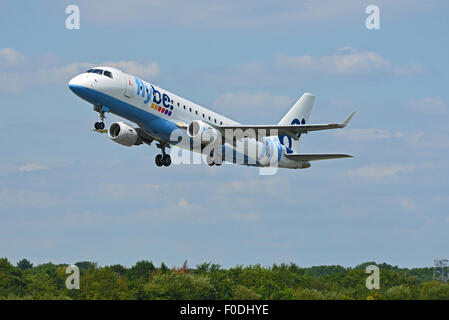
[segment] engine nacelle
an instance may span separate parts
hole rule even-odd
[[[207,144],[215,140],[219,134],[219,133],[216,129],[200,120],[195,120],[190,123],[187,128],[187,132],[188,136],[194,140],[196,142],[200,144]]]
[[[142,144],[142,141],[137,132],[134,128],[122,122],[116,122],[112,123],[108,130],[108,135],[111,140],[122,145],[130,147],[129,146]]]

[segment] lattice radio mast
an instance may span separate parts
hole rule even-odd
[[[449,259],[435,258],[434,261],[433,276],[433,280],[444,282],[448,282],[449,278]]]

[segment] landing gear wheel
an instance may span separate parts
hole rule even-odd
[[[220,153],[216,152],[218,153],[214,153],[213,160],[216,166],[220,166],[222,164],[221,151]]]
[[[207,158],[207,163],[210,167],[211,166],[215,165],[215,163],[212,156],[208,155]]]
[[[94,128],[97,130],[102,130],[106,127],[105,126],[104,122],[97,122],[94,124]]]
[[[170,166],[171,162],[171,158],[170,155],[166,154],[166,153],[165,149],[167,145],[169,147],[167,144],[163,143],[158,143],[156,146],[161,149],[162,154],[157,155],[155,160],[157,166]]]
[[[163,154],[162,161],[163,165],[167,167],[170,166],[171,162],[171,158],[170,155],[166,154],[164,156]]]
[[[160,154],[156,156],[155,161],[156,165],[159,167],[161,167],[163,164],[162,155]]]
[[[95,123],[93,127],[97,130],[102,130],[105,128],[104,119],[106,118],[105,115],[106,112],[109,112],[109,109],[100,105],[94,105],[93,108],[93,110],[99,113],[100,121]]]
[[[221,153],[219,153],[215,154],[214,150],[211,150],[210,154],[207,157],[207,163],[209,166],[213,166],[214,165],[219,166],[222,164]]]

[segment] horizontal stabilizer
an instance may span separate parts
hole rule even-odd
[[[345,158],[349,158],[354,156],[343,154],[285,154],[286,158],[296,161],[308,161],[325,160],[332,159]]]
[[[355,113],[354,111],[343,123],[319,124],[290,125],[224,125],[216,127],[222,132],[220,133],[225,134],[227,128],[228,129],[235,130],[240,129],[244,131],[246,130],[253,129],[257,135],[262,136],[270,136],[274,134],[269,131],[276,130],[277,135],[287,135],[291,137],[295,140],[298,140],[297,134],[307,133],[310,131],[314,131],[334,129],[343,128],[347,125]],[[265,132],[261,132],[261,130],[265,130]]]

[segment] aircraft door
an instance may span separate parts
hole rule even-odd
[[[130,76],[126,76],[126,81],[124,95],[129,98],[132,98],[134,95],[136,89],[135,88],[134,82]]]

